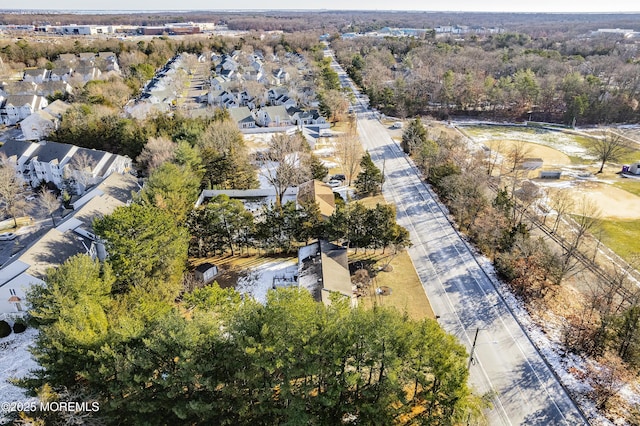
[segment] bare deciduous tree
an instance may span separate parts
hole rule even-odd
[[[285,192],[289,187],[297,185],[310,178],[311,174],[306,166],[310,162],[305,158],[310,155],[307,143],[303,136],[298,133],[291,135],[280,133],[273,136],[269,144],[269,148],[263,158],[260,172],[270,184],[274,187],[276,194],[277,204],[281,205],[283,196]]]
[[[623,137],[616,133],[607,130],[601,138],[591,138],[588,149],[590,154],[594,155],[600,162],[600,167],[597,173],[602,173],[605,163],[609,161],[615,161],[630,150]]]
[[[549,191],[549,207],[554,210],[556,214],[556,218],[551,228],[552,232],[556,232],[558,228],[560,222],[566,213],[567,214],[572,208],[573,210],[574,203],[573,199],[570,193],[567,189],[554,189]]]
[[[507,154],[512,166],[511,172],[515,172],[517,168],[521,167],[523,163],[525,158],[529,157],[531,152],[531,148],[525,142],[521,141],[516,141]]]
[[[89,186],[93,185],[95,182],[95,177],[93,171],[96,165],[96,160],[84,151],[75,153],[71,160],[69,169],[70,175],[66,177],[74,179],[76,185],[76,189],[80,192],[85,190]]]
[[[60,207],[61,204],[56,195],[48,191],[44,190],[39,194],[39,198],[38,202],[39,206],[43,208],[51,218],[54,228],[56,225],[54,214]]]
[[[20,177],[18,177],[17,172],[12,163],[3,156],[0,160],[0,205],[5,214],[13,218],[14,222],[14,226],[17,226],[16,217],[19,212],[23,211],[26,205],[25,200],[20,197],[20,195],[24,188],[24,183]]]
[[[149,175],[156,169],[165,162],[173,159],[175,155],[176,144],[166,137],[159,137],[155,138],[150,138],[144,147],[144,148],[136,160],[144,169],[147,174]]]
[[[562,261],[556,279],[556,284],[559,284],[566,275],[577,273],[580,269],[582,261],[575,256],[579,253],[584,241],[588,234],[596,229],[600,222],[601,212],[597,205],[590,199],[584,197],[579,200],[575,213],[572,228],[565,234]]]
[[[352,180],[357,173],[358,166],[362,156],[362,147],[356,135],[354,134],[345,134],[338,137],[335,146],[335,154],[347,180],[347,184],[351,186]]]

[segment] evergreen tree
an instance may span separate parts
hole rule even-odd
[[[428,138],[426,130],[419,117],[410,122],[406,129],[404,131],[402,137],[401,147],[405,153],[410,155],[423,144],[426,143]]]
[[[177,296],[186,262],[188,239],[186,230],[176,224],[175,218],[167,211],[148,205],[134,204],[117,208],[111,215],[94,221],[94,229],[97,235],[104,240],[110,261],[117,279],[112,290],[117,293],[125,293],[136,287],[160,295],[168,300],[172,300]]]
[[[177,223],[183,223],[189,211],[191,211],[195,202],[198,198],[200,181],[199,179],[190,168],[169,162],[166,162],[152,173],[141,192],[140,197],[144,202],[155,206],[170,213],[174,218]]]
[[[375,195],[381,192],[382,182],[383,184],[383,176],[380,170],[376,167],[371,158],[370,153],[367,152],[362,158],[360,162],[360,168],[361,170],[355,182],[356,191],[362,195]]]

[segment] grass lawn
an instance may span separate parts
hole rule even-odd
[[[604,244],[620,256],[627,261],[631,261],[634,254],[638,255],[640,236],[640,221],[603,220],[601,226],[603,233],[602,240]]]
[[[634,195],[640,196],[640,179],[625,179],[623,178],[616,181],[613,185]]]
[[[434,319],[435,315],[427,298],[423,287],[407,252],[403,251],[394,258],[390,264],[393,269],[389,272],[379,271],[373,281],[368,295],[360,298],[359,303],[366,308],[371,308],[375,306],[393,306],[402,312],[406,312],[411,319],[418,319],[429,318]],[[366,254],[360,252],[356,254],[349,254],[350,261],[376,261],[374,268],[383,266],[387,263],[389,254],[383,255],[379,252],[375,254],[370,253]],[[380,287],[387,287],[391,289],[390,294],[386,295],[377,295],[375,289]]]

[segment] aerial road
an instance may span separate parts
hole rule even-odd
[[[366,99],[360,95],[339,65],[334,62],[333,67],[339,73],[340,79],[354,89],[357,101],[358,129],[361,142],[379,168],[384,170],[385,180],[383,194],[386,200],[396,206],[398,223],[409,230],[413,246],[408,250],[434,311],[439,317],[439,323],[446,331],[456,336],[473,355],[469,363],[471,385],[477,394],[491,393],[493,407],[486,412],[488,423],[494,425],[579,425],[588,423],[552,372],[453,226],[428,187],[422,180],[419,172],[367,106]]]

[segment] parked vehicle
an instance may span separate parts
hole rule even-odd
[[[9,233],[1,233],[0,236],[0,241],[8,241],[13,240],[18,236],[13,233],[7,232]]]
[[[343,185],[342,181],[336,180],[330,180],[328,183],[328,184],[331,188],[335,188]]]

